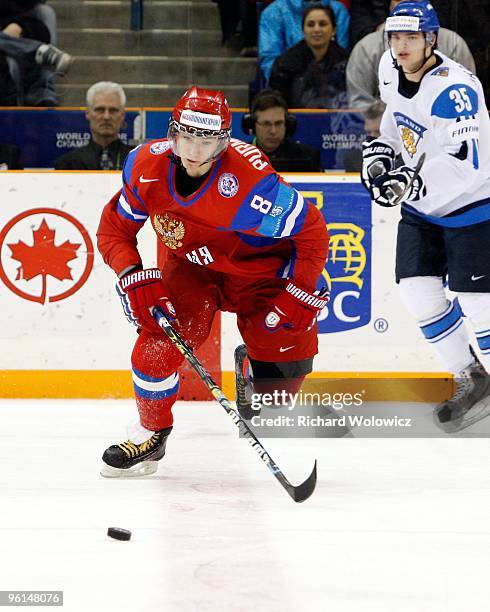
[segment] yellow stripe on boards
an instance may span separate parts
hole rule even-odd
[[[88,371],[84,370],[2,370],[0,374],[0,397],[5,398],[126,398],[133,397],[133,385],[130,371],[121,370]]]
[[[449,373],[389,372],[316,372],[309,375],[302,387],[303,393],[352,393],[363,392],[364,401],[387,401],[438,402],[452,395],[454,387],[453,379]],[[120,370],[89,371],[81,370],[0,370],[0,398],[129,398],[133,397],[133,386],[130,371]],[[222,387],[226,396],[233,400],[235,396],[235,383],[234,372],[222,372]],[[213,400],[210,392],[209,399]]]
[[[309,375],[305,380],[301,388],[302,393],[332,394],[337,393],[361,393],[364,401],[423,402],[435,403],[445,400],[453,394],[455,386],[451,374],[443,372],[437,373],[403,372],[316,372]],[[223,372],[222,377],[223,390],[226,396],[231,399],[235,399],[235,377],[234,372]]]

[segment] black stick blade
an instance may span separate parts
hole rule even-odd
[[[313,493],[315,489],[317,480],[317,462],[315,459],[315,463],[312,471],[309,477],[301,484],[297,486],[291,486],[289,489],[289,486],[287,490],[289,494],[295,502],[300,503],[308,499]]]

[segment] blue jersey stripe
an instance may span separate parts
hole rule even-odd
[[[478,145],[477,141],[474,139],[472,139],[473,162],[473,165],[476,170],[480,169],[479,168],[479,162]]]
[[[239,232],[234,232],[240,240],[249,246],[259,248],[264,247],[268,247],[277,244],[277,239],[265,237],[246,234]]]
[[[126,158],[123,168],[122,175],[123,173],[123,181],[128,184],[130,184],[132,175],[133,168],[138,154],[139,147],[134,148],[136,149],[131,150]]]
[[[126,193],[129,188],[123,187],[118,203],[118,212],[123,216],[137,222],[145,222],[148,216],[145,206],[143,211],[141,211],[132,207],[129,202]]]
[[[144,224],[147,218],[143,219],[136,219],[133,215],[129,214],[122,208],[120,203],[118,202],[117,208],[117,212],[123,217],[126,219],[130,220],[137,223]]]
[[[294,218],[299,212],[298,207],[302,205],[303,199],[295,190],[287,185],[280,183],[275,200],[269,212],[265,215],[261,224],[257,232],[264,235],[279,237],[285,237],[290,235],[290,226],[294,225]]]
[[[260,212],[262,207],[266,211],[269,202],[272,205],[279,188],[279,177],[273,173],[260,180],[244,198],[241,205],[236,212],[230,224],[229,229],[241,231],[253,229],[257,228],[263,222],[264,212]]]
[[[458,214],[451,214],[451,216],[437,217],[422,213],[405,203],[402,204],[402,208],[408,212],[431,223],[439,226],[452,228],[465,227],[488,221],[490,220],[490,197],[473,208],[470,209]]]

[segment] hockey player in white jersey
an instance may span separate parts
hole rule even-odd
[[[396,275],[402,299],[410,313],[416,318],[423,334],[434,347],[447,369],[454,374],[457,385],[455,396],[435,408],[435,422],[448,432],[459,431],[490,413],[490,249],[490,123],[481,84],[475,75],[437,51],[438,17],[431,3],[406,1],[396,5],[385,25],[391,46],[382,57],[379,69],[379,83],[381,96],[387,107],[382,120],[380,138],[364,144],[362,179],[375,202],[383,206],[402,204],[397,240]],[[472,326],[479,348],[480,360],[474,355],[463,318]],[[444,288],[446,279],[451,290],[459,297],[452,302],[447,299]],[[400,153],[405,165],[395,168],[395,158]],[[424,154],[425,162],[418,173],[414,170]]]

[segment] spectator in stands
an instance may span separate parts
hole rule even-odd
[[[241,22],[241,40],[242,48],[240,54],[241,57],[257,57],[257,33],[258,29],[257,6],[257,0],[212,0],[218,4],[220,16],[223,44],[233,40],[234,36],[238,33],[239,25]],[[269,4],[274,0],[264,0],[260,3],[264,6]]]
[[[22,170],[23,166],[20,161],[21,151],[17,146],[5,144],[0,144],[0,171],[9,170]]]
[[[214,0],[212,1],[218,4],[222,33],[222,44],[226,43],[235,33],[240,19],[240,4],[238,0]]]
[[[45,24],[48,29],[50,33],[50,42],[55,45],[57,45],[57,21],[56,14],[53,8],[47,4],[47,0],[40,0],[38,4],[35,5],[32,11],[33,16],[36,17]]]
[[[304,0],[276,0],[265,8],[260,17],[259,26],[259,66],[266,80],[269,80],[273,63],[284,51],[302,40],[303,36],[302,25],[302,17],[305,6]],[[335,16],[337,29],[336,38],[339,45],[344,48],[348,48],[349,40],[348,36],[349,14],[345,6],[338,0],[321,0],[321,4],[331,7]]]
[[[275,60],[268,86],[281,92],[289,107],[298,108],[338,108],[347,106],[345,71],[348,53],[335,42],[336,23],[332,8],[315,2],[304,11],[302,23],[304,39],[286,51]]]
[[[257,45],[258,29],[258,14],[257,5],[255,0],[240,0],[242,27],[242,48],[240,54],[241,57],[257,57],[258,53]],[[269,4],[270,0],[266,3]]]
[[[67,153],[55,161],[55,170],[120,170],[128,154],[132,148],[120,140],[120,132],[125,122],[125,110],[126,96],[122,87],[116,83],[103,81],[96,83],[89,88],[86,95],[87,105],[86,117],[89,123],[91,134],[91,138],[88,144]]]
[[[42,69],[46,67],[60,74],[65,74],[71,65],[72,59],[70,55],[61,51],[51,44],[51,33],[45,23],[39,19],[35,12],[39,9],[37,0],[3,0],[0,4],[0,105],[14,105],[18,104],[38,106],[58,105],[51,72]]]
[[[377,30],[378,27],[382,27],[389,13],[390,0],[351,0],[350,17],[350,39],[352,46],[367,35]]]
[[[296,117],[288,112],[288,106],[279,92],[269,89],[265,89],[258,94],[252,104],[250,113],[243,116],[242,123],[242,129],[246,133],[255,135],[253,143],[267,155],[274,169],[281,172],[321,172],[320,151],[312,147],[290,140],[296,129]]]
[[[382,100],[378,98],[365,109],[362,114],[364,121],[365,141],[370,141],[375,139],[380,136],[380,125],[386,106]],[[343,169],[348,172],[360,172],[362,168],[362,151],[359,142],[359,148],[353,148],[345,152],[342,158]],[[402,165],[402,161],[397,165]]]
[[[383,21],[382,27],[366,36],[356,44],[350,55],[347,65],[346,73],[349,104],[351,108],[363,109],[370,105],[379,95],[378,80],[378,68],[381,57],[388,47],[388,40],[385,34]],[[471,71],[475,73],[475,63],[471,53],[465,41],[459,35],[452,31],[444,28],[440,28],[437,41],[437,48],[443,53],[452,59],[460,63]],[[389,12],[403,0],[391,0]]]
[[[364,125],[366,136],[366,141],[374,140],[380,136],[380,126],[383,114],[386,108],[386,104],[381,99],[377,98],[367,107],[363,113],[364,121]]]

